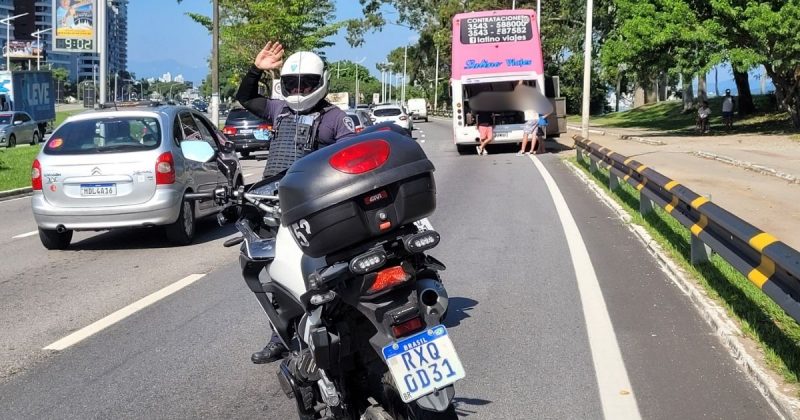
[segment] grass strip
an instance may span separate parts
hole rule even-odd
[[[3,191],[30,186],[31,182],[31,166],[33,161],[40,150],[41,146],[31,146],[29,147],[21,147],[0,149],[0,191]]]
[[[631,215],[631,223],[643,226],[658,244],[667,252],[669,257],[694,277],[712,299],[719,303],[737,323],[745,335],[757,342],[764,354],[769,367],[779,374],[789,383],[797,384],[800,380],[800,325],[790,317],[773,301],[743,275],[718,255],[714,253],[709,262],[693,266],[690,262],[690,247],[691,233],[679,222],[659,207],[644,217],[639,212],[639,193],[627,183],[621,183],[619,188],[612,191],[608,188],[608,172],[602,169],[594,173],[590,171],[588,162],[574,158],[568,158],[586,173]]]

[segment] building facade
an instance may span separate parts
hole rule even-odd
[[[32,40],[36,38],[31,34],[36,31],[52,28],[53,0],[0,0],[0,18],[9,15],[29,13],[29,15],[12,22],[12,40]],[[114,74],[121,71],[127,71],[127,16],[128,0],[98,0],[98,4],[105,4],[107,12],[107,41],[108,74]],[[99,69],[99,62],[98,55],[93,53],[52,53],[52,32],[46,32],[39,38],[45,47],[45,57],[42,61],[42,65],[65,68],[69,71],[70,79],[73,83],[93,79]],[[5,45],[5,28],[0,27],[0,44]]]

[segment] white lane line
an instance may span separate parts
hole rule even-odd
[[[12,237],[12,239],[16,239],[23,238],[35,235],[38,233],[38,230],[34,230],[36,231],[33,231],[17,235]]]
[[[531,154],[529,157],[534,163],[544,180],[553,199],[568,245],[578,285],[600,397],[605,419],[640,419],[641,417],[633,390],[631,385],[597,277],[581,234],[566,202],[556,183],[539,159]]]
[[[63,350],[93,335],[114,324],[123,320],[131,315],[188,286],[205,276],[205,274],[192,274],[129,305],[75,332],[43,348],[43,350]]]
[[[31,198],[30,194],[29,194],[22,197],[17,198],[1,199],[0,198],[0,203],[3,203],[16,201],[26,199],[31,199]]]

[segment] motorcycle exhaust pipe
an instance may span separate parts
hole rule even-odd
[[[417,293],[421,311],[422,310],[426,325],[431,326],[440,324],[443,320],[448,307],[448,297],[447,292],[442,283],[433,279],[421,279],[416,282]]]

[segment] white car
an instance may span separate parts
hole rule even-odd
[[[427,106],[428,106],[427,101],[423,98],[409,98],[407,104],[408,110],[411,114],[412,119],[421,119],[428,123]]]
[[[396,105],[379,105],[372,109],[372,115],[374,118],[374,123],[376,124],[384,122],[391,122],[407,130],[410,134],[413,129],[413,124],[410,117],[403,107]]]

